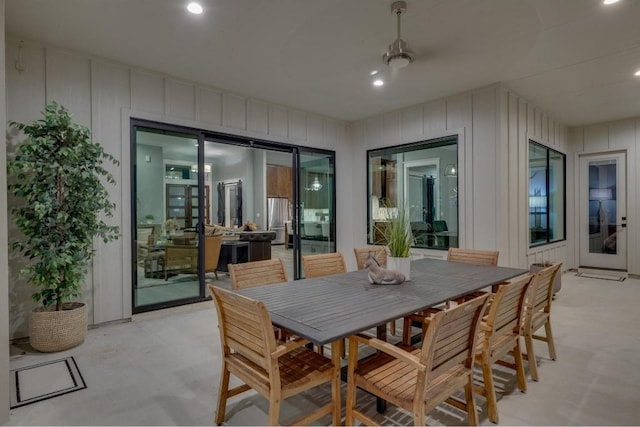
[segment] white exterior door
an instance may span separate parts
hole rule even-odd
[[[614,153],[580,156],[579,165],[579,236],[580,254],[579,263],[581,267],[586,267],[627,271],[627,258],[626,225],[627,221],[626,202],[626,155],[623,151]]]

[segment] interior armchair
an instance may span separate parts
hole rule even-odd
[[[165,254],[164,266],[165,270],[165,281],[168,280],[168,275],[170,270],[176,270],[193,274],[197,274],[198,270],[198,246],[190,244],[174,244],[165,246],[164,250]],[[204,254],[205,262],[204,269],[205,273],[214,272],[216,279],[219,279],[216,271],[222,243],[222,235],[204,236]]]

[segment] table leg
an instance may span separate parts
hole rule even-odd
[[[381,340],[386,341],[386,335],[387,329],[386,324],[376,326],[376,332],[377,338]],[[376,408],[378,413],[384,413],[387,408],[387,401],[381,398],[376,397]]]
[[[341,348],[342,340],[340,340],[331,342],[331,356],[334,367],[334,380],[332,386],[332,399],[334,407],[333,414],[333,420],[332,422],[334,426],[342,425],[341,418],[341,399],[340,395],[341,379]]]

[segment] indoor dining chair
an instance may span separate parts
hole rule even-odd
[[[365,408],[372,408],[372,404],[358,408],[356,388],[359,388],[411,413],[413,418],[414,425],[425,425],[425,415],[444,401],[454,404],[450,397],[459,390],[464,390],[465,402],[469,425],[478,425],[478,419],[473,390],[473,377],[474,349],[476,345],[478,328],[489,297],[488,293],[448,310],[436,313],[431,320],[420,349],[403,345],[395,346],[385,341],[360,334],[351,336],[349,341],[348,372],[345,425],[353,425],[356,419],[368,425],[377,425],[373,418],[365,413]],[[377,351],[371,357],[358,361],[359,345],[363,344]]]
[[[534,351],[533,340],[535,339],[543,341],[547,343],[549,353],[551,360],[556,360],[557,356],[552,333],[551,322],[551,307],[553,299],[553,290],[555,278],[559,273],[562,263],[557,263],[536,272],[537,282],[530,293],[527,299],[525,316],[521,333],[524,338],[526,349],[526,356],[531,377],[534,381],[538,381],[538,377],[537,362]],[[544,336],[535,334],[543,325],[546,331]]]
[[[227,399],[252,389],[268,400],[268,416],[267,425],[279,425],[282,400],[328,382],[331,386],[331,397],[330,402],[291,423],[291,425],[306,425],[328,414],[333,414],[332,423],[337,426],[340,422],[340,380],[339,367],[329,359],[305,347],[309,341],[299,338],[283,343],[277,343],[272,332],[270,315],[263,303],[221,288],[208,285],[214,300],[217,311],[222,349],[222,368],[215,421],[219,425],[225,421]],[[244,384],[230,388],[230,374],[241,380]]]

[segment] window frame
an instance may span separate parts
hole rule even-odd
[[[567,231],[567,155],[533,138],[528,138],[527,153],[527,175],[528,179],[527,184],[527,231],[529,244],[529,248],[537,248],[545,245],[554,244],[559,242],[566,241]],[[545,197],[545,225],[543,228],[546,232],[544,241],[533,241],[532,237],[531,204],[531,179],[532,175],[530,154],[532,146],[545,151],[545,194],[537,195],[537,197]],[[562,157],[562,189],[563,193],[562,198],[562,215],[558,217],[562,222],[562,235],[552,239],[549,232],[551,223],[550,200],[551,196],[550,191],[551,185],[550,180],[551,158],[552,153]]]
[[[371,232],[373,219],[372,214],[371,197],[372,193],[371,166],[371,156],[377,154],[381,156],[392,154],[404,153],[429,149],[452,145],[456,146],[455,155],[455,165],[457,165],[456,183],[455,186],[458,190],[462,181],[462,171],[464,166],[461,162],[460,153],[465,141],[462,132],[455,132],[442,136],[436,136],[426,139],[422,139],[417,141],[374,148],[366,150],[366,176],[367,206],[366,210],[367,220],[367,244],[375,244],[373,236]],[[462,197],[457,193],[456,211],[455,216],[458,233],[456,245],[450,245],[446,247],[420,246],[412,245],[412,249],[431,250],[446,251],[450,247],[460,247],[460,230],[461,226],[460,222],[462,206]],[[401,191],[398,191],[398,198],[402,198],[403,202],[406,203],[406,183],[404,183]],[[439,166],[444,169],[444,164]],[[405,167],[405,161],[401,164]]]

